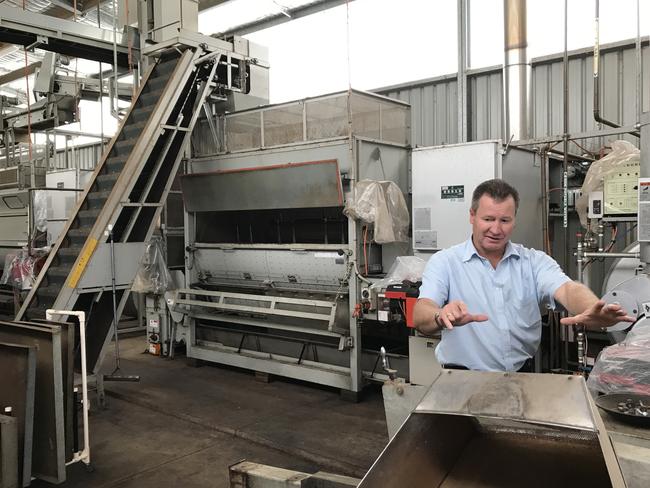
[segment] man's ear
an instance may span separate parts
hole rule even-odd
[[[472,224],[474,223],[475,213],[474,209],[470,208],[469,212],[470,216],[470,220],[469,218],[470,224]]]

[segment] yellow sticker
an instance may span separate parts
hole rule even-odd
[[[91,238],[87,240],[87,241],[82,251],[79,259],[75,268],[72,272],[69,278],[68,282],[68,286],[75,289],[97,245],[98,241],[95,239]]]

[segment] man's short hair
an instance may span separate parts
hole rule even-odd
[[[513,197],[515,204],[515,212],[517,211],[519,204],[519,195],[516,189],[501,179],[492,179],[483,182],[477,186],[473,193],[471,208],[475,213],[478,208],[479,201],[482,196],[486,195],[499,202],[506,200],[509,196]]]

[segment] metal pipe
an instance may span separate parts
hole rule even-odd
[[[562,195],[563,209],[563,224],[564,252],[563,261],[566,267],[569,262],[569,240],[568,217],[568,134],[569,131],[568,124],[569,117],[568,114],[568,24],[568,0],[564,1],[564,41],[563,64],[563,161],[562,165],[563,169]],[[580,276],[579,281],[582,281],[582,269],[580,269]]]
[[[595,36],[593,70],[593,111],[594,119],[598,122],[616,128],[620,127],[620,125],[608,120],[601,116],[600,101],[600,89],[599,74],[600,56],[599,33],[599,0],[595,0],[595,15],[594,22]]]
[[[82,451],[73,453],[73,458],[65,465],[69,465],[80,461],[89,466],[91,461],[90,455],[89,410],[90,404],[88,396],[87,371],[86,334],[86,315],[84,311],[74,311],[66,310],[46,309],[46,319],[51,321],[54,315],[65,316],[73,315],[77,317],[79,324],[80,337],[79,341],[80,345],[81,372],[82,388],[82,397],[83,407],[82,412],[83,426],[84,446]]]
[[[543,236],[543,249],[547,254],[552,255],[550,247],[550,243],[548,225],[548,184],[547,179],[548,169],[548,153],[545,147],[540,153],[541,188],[542,198],[542,214]]]
[[[589,258],[634,258],[639,259],[641,254],[640,252],[583,252],[583,256]]]
[[[604,226],[602,222],[599,222],[597,226],[597,244],[598,252],[603,252],[604,250]]]
[[[641,135],[640,142],[640,170],[639,174],[640,178],[650,178],[650,112],[646,112],[641,115],[640,131]],[[645,264],[644,273],[650,273],[650,242],[646,242],[642,241],[642,233],[639,231],[640,251],[640,260]],[[646,203],[639,202],[638,225],[639,230],[647,226],[648,222],[647,217],[647,213],[645,210]]]
[[[504,129],[503,140],[507,141],[511,139],[518,140],[529,138],[529,111],[531,67],[527,52],[526,9],[526,0],[504,0],[504,70],[503,74],[504,80]]]
[[[643,103],[642,78],[642,60],[641,37],[640,14],[640,0],[637,0],[637,26],[636,49],[636,113],[637,111],[636,125],[640,127]]]
[[[584,259],[583,242],[581,234],[577,234],[577,249],[576,253],[577,261],[577,281],[583,284],[583,263]]]
[[[113,322],[115,349],[115,371],[119,371],[120,367],[120,353],[119,348],[118,325],[118,320],[116,298],[116,269],[115,262],[114,239],[113,226],[109,223],[108,229],[110,244],[110,255],[111,277],[112,302]]]
[[[116,0],[112,0],[113,18],[113,73],[112,73],[114,82],[113,95],[110,100],[111,115],[119,120],[119,102],[118,79],[117,49],[116,37],[118,14]]]
[[[469,65],[469,0],[458,0],[458,71],[457,76],[458,132],[458,142],[466,142],[468,138],[467,94],[467,69]]]
[[[600,137],[607,137],[622,134],[630,134],[638,136],[638,132],[635,126],[624,126],[622,127],[605,129],[581,132],[570,134],[567,137],[569,141],[582,139],[586,139]],[[514,141],[509,145],[516,147],[520,147],[543,144],[549,144],[562,142],[565,136],[561,135],[554,135],[552,136],[545,136],[527,140],[518,141]],[[583,160],[582,156],[578,159]]]
[[[103,154],[104,144],[104,113],[103,90],[104,88],[103,83],[104,83],[102,62],[100,60],[99,65],[99,92],[100,114],[100,141],[102,152]],[[100,27],[100,6],[98,2],[98,9],[97,13],[98,17],[98,27]]]

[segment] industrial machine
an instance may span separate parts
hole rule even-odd
[[[412,157],[413,215],[413,252],[425,258],[433,252],[465,241],[470,235],[469,214],[473,189],[483,181],[494,178],[501,178],[516,187],[522,196],[517,214],[517,224],[512,240],[528,247],[542,249],[542,209],[540,156],[535,152],[519,148],[504,148],[500,141],[493,140],[414,149]]]
[[[581,377],[560,375],[517,374],[445,370],[440,374],[360,483],[358,487],[431,487],[466,486],[477,482],[482,486],[572,486],[576,483],[587,483],[591,486],[625,487],[624,479],[605,427]]]
[[[363,286],[369,285],[372,274],[387,270],[397,256],[408,252],[408,242],[377,243],[377,225],[359,222],[343,213],[360,194],[360,181],[379,181],[377,193],[396,191],[403,195],[408,193],[409,105],[355,90],[340,93],[231,113],[219,119],[223,144],[213,148],[214,155],[192,158],[181,181],[185,207],[186,269],[186,287],[177,292],[173,307],[185,315],[185,337],[188,357],[325,384],[356,394],[376,367],[377,350],[366,352],[361,306]]]
[[[27,12],[16,15],[18,9],[1,7],[6,30],[17,33],[27,32],[23,38],[27,44],[34,35],[32,46],[40,46],[49,51],[69,53],[104,62],[115,61],[115,71],[129,67],[130,54],[139,54],[143,75],[133,93],[132,104],[88,181],[88,185],[71,208],[70,217],[62,227],[58,239],[53,239],[51,251],[16,315],[17,320],[44,318],[46,309],[84,310],[89,317],[88,342],[88,364],[93,371],[98,370],[112,324],[118,320],[127,301],[130,288],[146,243],[153,232],[173,181],[177,174],[195,122],[201,113],[210,113],[215,104],[227,102],[233,92],[263,99],[268,88],[263,82],[259,91],[253,85],[267,73],[264,51],[242,39],[223,40],[196,34],[196,2],[185,1],[171,8],[169,2],[151,2],[138,4],[139,18],[146,27],[139,39],[141,46],[131,46],[124,35],[109,35],[106,30]],[[48,100],[61,100],[59,91],[67,89],[55,69],[55,56],[47,55],[41,63],[38,88],[43,93],[55,93]],[[115,102],[121,90],[114,73],[113,83]],[[19,116],[6,120],[17,131]],[[105,85],[89,82],[85,87],[96,86],[101,95]],[[114,112],[119,117],[120,113],[116,105]]]

